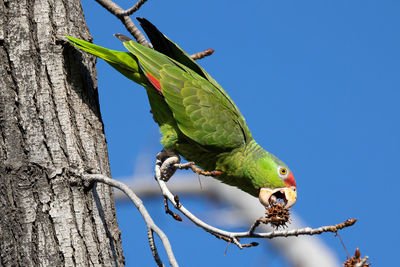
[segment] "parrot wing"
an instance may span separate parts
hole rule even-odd
[[[217,149],[223,151],[238,147],[248,142],[252,137],[243,117],[237,107],[222,88],[215,85],[201,76],[195,71],[188,67],[152,49],[143,46],[133,41],[123,41],[125,47],[134,55],[138,58],[139,64],[147,78],[160,93],[164,96],[165,100],[172,112],[180,130],[185,135],[203,146]]]
[[[229,96],[217,82],[194,60],[182,49],[175,43],[173,42],[166,36],[158,30],[156,26],[155,26],[145,18],[137,18],[140,24],[146,33],[151,42],[154,49],[159,52],[173,59],[189,68],[194,71],[212,84],[233,104],[233,108],[237,110],[235,111],[240,114],[240,112],[234,103]]]

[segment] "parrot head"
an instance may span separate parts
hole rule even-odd
[[[296,183],[293,174],[287,166],[280,160],[268,152],[256,161],[256,171],[252,174],[259,176],[252,180],[257,182],[256,187],[259,189],[258,194],[259,201],[266,207],[280,200],[284,201],[286,209],[294,205],[297,198]]]

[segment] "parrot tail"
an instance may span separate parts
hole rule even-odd
[[[122,74],[128,78],[139,84],[144,85],[148,84],[147,78],[139,71],[140,67],[139,66],[138,59],[132,54],[128,52],[124,52],[107,49],[102,47],[70,36],[66,36],[70,43],[78,48],[83,50],[106,61],[108,63],[114,68]]]
[[[150,40],[155,50],[173,59],[189,68],[194,71],[205,79],[210,80],[211,78],[205,70],[200,67],[187,53],[176,44],[169,39],[163,34],[150,22],[147,19],[138,17],[137,19]]]

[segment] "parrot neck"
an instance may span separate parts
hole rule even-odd
[[[218,159],[216,169],[221,171],[225,174],[214,177],[225,183],[235,186],[248,193],[254,196],[258,196],[258,192],[261,187],[257,178],[259,173],[256,162],[261,158],[269,154],[252,139],[250,142],[230,152],[222,153],[220,158]]]

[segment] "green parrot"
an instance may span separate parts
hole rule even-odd
[[[129,52],[125,52],[110,50],[70,36],[65,36],[73,45],[104,60],[123,75],[142,86],[146,89],[154,119],[159,126],[162,135],[161,143],[167,151],[172,151],[177,153],[187,160],[192,161],[206,171],[216,171],[213,177],[229,185],[234,186],[258,198],[263,205],[267,207],[278,199],[284,201],[287,208],[291,207],[297,199],[296,184],[294,177],[287,165],[257,144],[237,106],[218,83],[188,55],[178,46],[161,33],[156,27],[144,18],[138,18],[139,22],[151,41],[153,49],[140,45],[122,34],[116,34]]]

